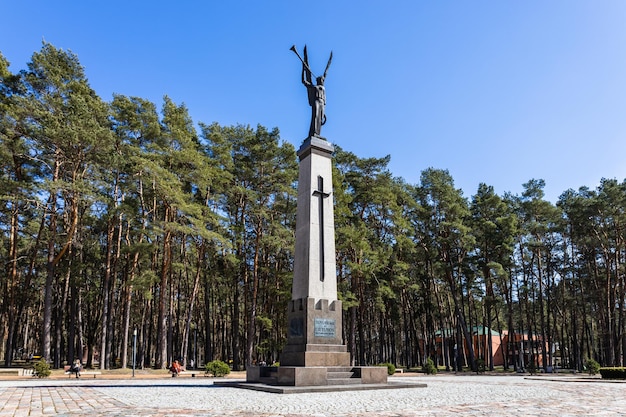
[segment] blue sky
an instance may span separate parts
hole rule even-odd
[[[270,1],[90,1],[1,0],[0,51],[11,63],[11,71],[24,70],[33,52],[40,50],[43,40],[77,54],[93,89],[108,102],[114,93],[145,98],[161,106],[164,94],[187,106],[195,122],[279,127],[282,139],[298,147],[308,132],[310,111],[300,77],[300,63],[288,47],[307,44],[312,71],[322,74],[331,49],[335,55],[326,80],[328,121],[321,133],[330,141],[364,158],[391,155],[390,172],[416,185],[422,170],[431,167],[448,169],[466,197],[471,197],[481,182],[494,186],[497,193],[522,193],[522,184],[533,178],[546,180],[546,198],[554,202],[564,190],[597,185],[602,177],[624,180],[626,171],[626,2],[620,0],[432,1]]]

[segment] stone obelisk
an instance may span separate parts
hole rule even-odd
[[[373,384],[387,383],[387,367],[350,367],[350,356],[342,336],[342,303],[337,297],[337,284],[335,254],[334,208],[332,192],[332,155],[334,147],[324,139],[316,136],[309,136],[298,150],[299,172],[293,285],[291,301],[288,306],[288,325],[287,342],[280,357],[280,365],[273,379],[279,385],[303,386]]]
[[[342,341],[342,314],[341,301],[337,299],[337,287],[335,257],[335,237],[332,189],[332,169],[331,158],[334,148],[328,141],[317,137],[308,137],[298,152],[300,161],[299,172],[294,269],[292,296],[288,309],[288,326],[287,343],[280,357],[281,366],[313,367],[318,366],[350,366],[350,355]]]
[[[288,325],[287,342],[281,354],[279,367],[249,367],[246,381],[281,385],[306,386],[361,384],[379,384],[387,381],[386,367],[350,367],[350,356],[342,336],[342,303],[337,297],[337,285],[335,255],[335,235],[332,187],[332,154],[335,147],[320,135],[321,126],[326,122],[325,107],[326,99],[324,81],[332,59],[332,51],[323,76],[315,78],[309,67],[306,46],[304,50],[304,60],[293,46],[292,50],[302,62],[302,82],[307,89],[309,104],[312,110],[309,134],[298,151],[299,165],[296,230],[292,298],[288,306]]]

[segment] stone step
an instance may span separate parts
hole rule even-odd
[[[328,367],[327,370],[327,372],[353,372],[354,368],[352,367]]]
[[[327,372],[327,379],[346,379],[354,377],[354,373],[350,371],[332,371]]]
[[[260,379],[259,377],[259,382],[269,385],[277,385],[277,378],[275,377],[261,377]]]
[[[361,383],[361,379],[359,378],[338,378],[334,379],[328,378],[327,380],[327,384],[330,385],[360,385]]]

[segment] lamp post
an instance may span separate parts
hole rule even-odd
[[[194,369],[198,368],[197,367],[196,349],[197,347],[197,330],[194,325],[194,344],[193,351]]]
[[[135,328],[133,332],[133,364],[132,375],[133,379],[135,377],[136,357],[136,349],[137,333],[137,329]]]
[[[460,370],[457,364],[458,364],[458,348],[457,343],[455,343],[453,349],[454,361],[453,368],[455,372],[455,373],[459,370]]]

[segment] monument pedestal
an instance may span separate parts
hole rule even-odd
[[[350,355],[342,342],[341,331],[342,315],[341,300],[318,300],[309,297],[288,302],[288,328],[287,343],[283,350],[280,360],[281,366],[309,366],[316,367],[321,366],[344,367],[350,366]]]
[[[305,367],[281,366],[277,367],[271,367],[267,366],[259,367],[248,367],[246,383],[261,383],[274,386],[309,387],[319,386],[374,385],[380,386],[387,383],[387,367],[337,367],[319,366],[315,367],[309,366]]]

